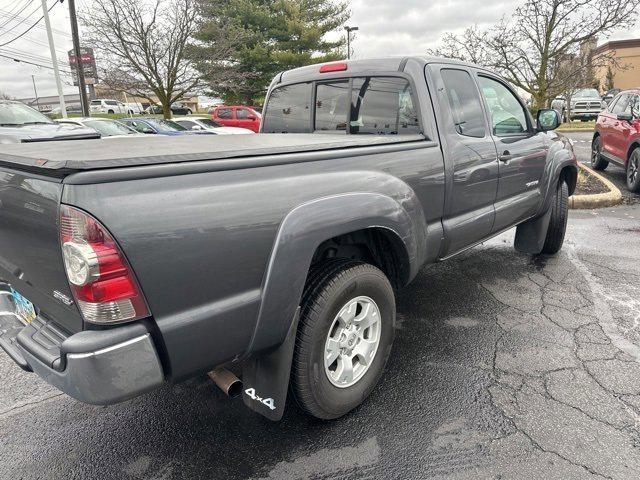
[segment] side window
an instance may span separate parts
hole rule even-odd
[[[615,106],[621,95],[619,94],[613,98],[607,107],[607,111],[611,113],[612,113]]]
[[[403,134],[420,133],[420,128],[417,113],[412,98],[410,85],[408,81],[402,78],[384,77],[369,77],[367,78],[354,78],[351,96],[351,112],[349,126],[351,134]]]
[[[345,81],[328,83],[319,83],[316,87],[315,110],[315,131],[340,131],[345,132],[347,123],[349,104],[349,83]]]
[[[108,100],[104,102],[108,105],[115,105],[119,104],[116,102],[118,101]]]
[[[630,102],[631,108],[631,112],[630,112],[634,117],[635,118],[639,118],[640,116],[640,96],[638,95],[634,95],[631,100]]]
[[[624,113],[628,106],[630,94],[626,93],[623,93],[619,95],[618,99],[613,107],[612,106],[611,112],[615,115],[619,114]]]
[[[236,119],[240,120],[247,119],[248,115],[248,110],[244,109],[236,109]]]
[[[519,134],[528,131],[525,111],[515,95],[505,86],[501,83],[488,77],[480,76],[479,81],[491,121],[493,133],[498,136],[505,135]]]
[[[456,69],[442,69],[441,73],[453,118],[455,130],[460,134],[465,136],[481,138],[485,136],[485,119],[477,89],[469,73],[465,71]]]
[[[271,93],[263,115],[263,131],[267,133],[310,133],[310,112],[311,90],[311,83],[304,83],[285,86],[274,89]]]
[[[228,108],[219,108],[216,112],[216,116],[219,118],[228,119],[232,118],[232,109]]]

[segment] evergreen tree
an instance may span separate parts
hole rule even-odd
[[[281,71],[314,63],[344,58],[345,39],[341,36],[331,40],[327,39],[327,34],[340,28],[349,19],[347,2],[327,0],[198,0],[200,21],[195,43],[192,47],[191,54],[212,94],[222,97],[227,102],[239,102],[249,104],[261,101],[273,77]],[[234,38],[236,46],[225,60],[210,60],[221,57],[212,55],[222,41],[230,36]]]

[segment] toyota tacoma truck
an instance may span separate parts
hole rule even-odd
[[[15,362],[75,398],[94,405],[121,402],[162,385],[207,373],[229,393],[240,392],[247,407],[273,420],[281,419],[288,394],[306,413],[321,419],[339,418],[363,402],[380,378],[393,347],[396,311],[394,292],[408,284],[425,264],[445,260],[515,226],[515,249],[526,254],[555,254],[562,246],[567,218],[567,202],[576,185],[577,163],[569,141],[552,131],[560,122],[554,110],[540,110],[535,120],[511,86],[489,70],[451,60],[411,57],[351,61],[309,66],[278,74],[268,90],[260,134],[252,136],[204,136],[86,140],[80,149],[66,142],[1,146],[0,157],[0,345]]]

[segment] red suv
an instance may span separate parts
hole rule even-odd
[[[626,169],[626,178],[628,190],[640,193],[640,88],[620,92],[598,116],[592,146],[591,166],[597,170],[604,170],[607,166],[611,162]]]
[[[243,106],[226,106],[222,105],[215,108],[212,113],[212,120],[224,126],[246,128],[258,133],[260,126],[261,118],[261,114],[252,108]]]

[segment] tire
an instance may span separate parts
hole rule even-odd
[[[186,115],[191,115],[192,113],[192,112],[189,108],[186,112]]]
[[[109,114],[113,114],[115,113],[114,110],[109,109],[107,112]]]
[[[304,412],[318,419],[333,419],[343,416],[362,403],[374,388],[382,374],[390,353],[395,333],[395,300],[393,290],[384,273],[372,265],[350,260],[330,260],[317,266],[310,272],[301,302],[301,313],[295,345],[290,384],[293,398]],[[357,310],[363,305],[359,302],[369,303],[369,312],[378,311],[377,322],[366,328],[360,337],[354,332],[346,334],[341,321],[337,319],[340,312],[348,313],[350,303],[359,305],[352,309],[357,315],[351,322],[351,328],[356,328],[358,318],[365,310]],[[377,348],[369,351],[372,356],[366,368],[361,361],[362,357],[355,352],[352,361],[341,354],[329,365],[325,367],[325,354],[331,337],[344,339],[344,347],[338,351],[348,350],[350,344],[352,353],[377,341]],[[340,373],[345,371],[339,367],[345,359],[350,362],[353,369],[353,376],[347,385],[338,385],[346,381]]]
[[[626,177],[627,187],[629,191],[636,193],[640,192],[640,147],[636,147],[632,152],[627,162]]]
[[[549,255],[555,254],[561,249],[564,239],[568,216],[568,184],[561,178],[556,191],[551,206],[551,215],[544,244],[541,253]]]
[[[595,170],[604,170],[608,167],[609,162],[602,157],[602,141],[600,136],[596,136],[592,142],[591,163],[591,167]]]

